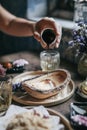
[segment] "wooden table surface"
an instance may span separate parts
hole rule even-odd
[[[31,70],[38,70],[42,69],[40,67],[40,59],[39,54],[37,54],[30,52],[20,52],[18,53],[10,54],[2,56],[1,55],[0,62],[3,61],[12,61],[23,58],[24,59],[28,61],[29,63],[29,64],[26,69],[30,71]],[[79,97],[74,93],[72,97],[63,103],[53,106],[51,106],[49,107],[61,113],[66,117],[69,119],[70,113],[70,106],[71,102],[83,101],[84,100],[79,98],[81,97]],[[70,72],[72,80],[74,81],[75,85],[76,88],[79,84],[81,82],[84,80],[77,72],[77,68],[76,65],[73,64],[68,62],[68,61],[61,59],[60,68],[66,69]],[[20,105],[19,104],[15,102],[11,102],[16,104]],[[17,75],[19,74],[16,74],[13,76]]]

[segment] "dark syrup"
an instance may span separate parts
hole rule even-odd
[[[44,31],[42,35],[42,39],[43,39],[45,43],[47,43],[48,46],[54,41],[56,36],[55,35],[54,31],[51,29],[48,29],[44,30]]]

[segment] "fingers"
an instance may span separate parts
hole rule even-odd
[[[35,28],[34,37],[39,43],[40,41],[40,43],[43,48],[48,49],[49,48],[50,49],[54,48],[58,48],[60,43],[62,32],[62,28],[58,22],[57,24],[53,18],[44,17],[46,18],[44,18],[37,22]],[[47,28],[52,28],[54,31],[56,35],[56,39],[55,43],[50,44],[49,47],[48,47],[46,43],[42,41],[41,36],[42,29],[43,30]]]
[[[62,34],[62,27],[58,24],[57,26],[59,33],[56,37],[57,37],[56,40],[55,47],[58,48],[61,40]]]
[[[50,22],[49,27],[50,25],[52,29],[53,27],[54,32],[55,30],[56,35],[60,35],[61,33],[61,28],[62,28],[60,24],[55,21],[54,18],[50,17],[52,18],[45,17],[44,19],[48,21],[49,24]]]
[[[40,41],[40,36],[38,32],[34,32],[34,37],[39,43]]]
[[[56,42],[55,47],[56,48],[58,48],[60,43],[58,42]]]
[[[49,45],[49,49],[58,48],[60,43],[60,39],[61,41],[60,37],[56,37],[56,39],[55,43],[53,43]]]

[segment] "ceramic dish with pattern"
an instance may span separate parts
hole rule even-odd
[[[22,86],[25,90],[30,95],[35,98],[40,99],[45,99],[55,95],[61,92],[69,83],[71,79],[70,73],[67,71],[62,69],[58,69],[60,70],[53,71],[49,73],[43,75],[33,79],[22,82]]]
[[[33,97],[26,92],[21,90],[22,89],[15,89],[17,90],[13,92],[13,96],[12,97],[14,101],[18,103],[23,105],[36,106],[41,105],[48,106],[52,106],[57,105],[61,103],[65,102],[69,99],[71,98],[75,91],[75,82],[74,84],[73,80],[70,80],[69,84],[58,94],[53,96],[46,99],[37,99]],[[14,82],[16,82],[15,80]]]

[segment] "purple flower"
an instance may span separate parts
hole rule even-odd
[[[72,46],[74,45],[74,42],[73,41],[69,41],[69,43],[68,44]]]
[[[0,76],[5,76],[6,74],[6,70],[0,63]]]
[[[73,40],[68,42],[68,44],[72,46],[76,46],[76,50],[79,50],[79,52],[83,52],[87,53],[87,23],[85,23],[82,21],[83,22],[78,22],[78,23],[75,29],[73,29],[73,31],[72,36]]]
[[[14,66],[19,67],[26,65],[24,64],[29,64],[28,61],[27,61],[24,59],[18,59],[20,60],[15,60],[13,63]]]

